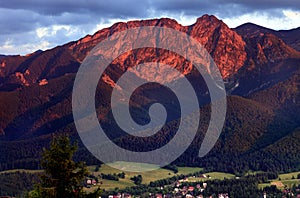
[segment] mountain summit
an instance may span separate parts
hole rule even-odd
[[[288,150],[277,152],[277,145],[286,145],[288,140],[292,137],[299,138],[300,108],[300,92],[299,77],[300,71],[299,28],[288,31],[276,31],[252,24],[245,24],[234,29],[229,28],[225,23],[214,16],[204,15],[193,24],[189,26],[183,26],[172,19],[165,18],[117,23],[109,27],[98,31],[93,35],[88,35],[76,41],[44,51],[37,51],[26,56],[0,56],[0,169],[23,168],[38,168],[38,159],[41,148],[48,144],[52,134],[59,133],[70,133],[74,139],[78,138],[73,121],[71,102],[72,89],[77,70],[88,53],[100,42],[114,33],[134,27],[149,26],[167,27],[186,33],[194,38],[203,45],[213,58],[218,67],[226,85],[228,97],[228,110],[225,124],[221,137],[214,149],[208,156],[201,160],[197,157],[197,151],[205,132],[210,114],[206,86],[199,82],[199,76],[193,70],[193,66],[176,54],[167,52],[161,49],[154,50],[150,48],[133,50],[117,58],[112,64],[112,68],[107,70],[99,82],[103,87],[102,91],[96,92],[96,108],[99,119],[103,120],[101,124],[110,126],[108,119],[110,115],[109,101],[100,99],[108,96],[117,79],[121,76],[128,66],[148,61],[165,63],[177,68],[192,82],[199,93],[199,97],[203,97],[203,104],[200,109],[203,119],[197,135],[193,143],[186,153],[174,163],[181,163],[228,171],[240,171],[245,167],[250,167],[254,170],[269,170],[273,168],[277,170],[295,169],[300,164],[299,147],[295,148],[297,154],[290,154]],[[148,142],[151,148],[172,138],[169,134],[170,129],[176,128],[178,119],[174,109],[166,128],[158,138],[145,141],[133,140],[134,144],[129,144],[132,137],[118,136],[111,135],[121,146],[134,150],[138,150]],[[155,85],[149,85],[146,89],[145,93],[150,90],[156,96],[161,96],[168,99],[171,94],[167,92],[162,94],[161,89]],[[77,157],[86,161],[91,164],[97,161],[82,147]],[[136,102],[142,101],[146,103],[154,102],[152,96],[145,94],[134,101],[135,107],[139,106]],[[274,159],[281,159],[283,155],[288,155],[287,164],[278,164]],[[166,100],[166,105],[172,108],[172,102]],[[273,163],[264,164],[265,160]]]

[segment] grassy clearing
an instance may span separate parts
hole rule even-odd
[[[142,175],[143,179],[143,184],[148,184],[152,181],[156,181],[157,180],[171,177],[175,175],[186,174],[197,172],[202,170],[202,168],[192,167],[178,167],[178,173],[176,174],[169,170],[163,169],[159,169],[151,171],[138,173],[134,172],[123,171],[126,174],[125,179],[119,179],[119,181],[114,181],[102,179],[100,180],[102,183],[101,188],[108,190],[114,189],[117,188],[121,189],[127,187],[134,186],[133,182],[129,179],[132,177],[136,175]],[[200,178],[190,177],[189,176],[188,181],[194,182],[198,181],[202,181],[210,179],[221,179],[221,180],[225,178],[230,179],[235,178],[235,175],[227,173],[217,172],[210,172],[205,174],[211,178]],[[102,165],[99,170],[98,172],[94,172],[95,168],[95,166],[90,166],[89,169],[92,174],[96,176],[100,175],[101,173],[108,174],[117,174],[123,172],[120,170],[111,167],[107,165]]]
[[[299,185],[300,183],[300,179],[295,179],[291,180],[285,180],[281,182],[289,188],[291,188],[295,183],[295,185]]]
[[[44,171],[42,170],[34,170],[20,169],[14,169],[12,170],[0,171],[0,174],[9,173],[21,172],[32,173],[41,173]]]
[[[279,177],[283,180],[289,180],[293,178],[293,177],[296,178],[297,178],[297,175],[300,174],[300,172],[290,172],[292,173],[280,174]]]
[[[201,181],[212,180],[217,179],[224,180],[224,178],[228,179],[232,179],[235,178],[235,175],[227,173],[219,172],[208,172],[210,173],[206,173],[207,178],[203,178],[191,177],[188,178],[188,181],[195,182]]]
[[[295,185],[299,185],[300,183],[300,179],[297,179],[297,176],[300,172],[293,172],[289,173],[279,174],[279,178],[268,183],[263,184],[259,184],[259,188],[263,188],[267,186],[275,185],[280,189],[284,189],[285,185],[286,186],[289,188],[291,188],[295,183]],[[291,179],[294,177],[296,179]],[[279,179],[280,177],[280,181]]]
[[[95,172],[96,166],[88,166],[88,169],[91,174],[99,178],[100,173],[109,174],[117,174],[123,172],[125,173],[125,178],[123,179],[120,178],[119,181],[115,181],[103,179],[98,179],[102,183],[100,187],[107,190],[112,190],[116,188],[123,189],[129,187],[134,186],[133,182],[130,178],[141,174],[143,179],[142,184],[148,184],[152,181],[154,181],[171,177],[177,175],[193,173],[203,170],[202,168],[194,167],[178,167],[178,173],[176,174],[169,170],[160,168],[158,169],[146,172],[136,172],[122,171],[122,170],[130,168],[134,170],[142,166],[147,169],[147,168],[151,169],[156,168],[151,165],[147,164],[137,164],[121,163],[119,169],[113,168],[110,166],[105,164],[100,167],[99,171]],[[297,176],[300,172],[293,172],[291,173],[279,174],[279,178],[275,180],[270,181],[269,183],[259,184],[258,187],[263,188],[267,186],[276,185],[279,189],[283,189],[286,185],[290,189],[294,184],[299,185],[300,183],[300,179],[291,179],[293,178],[297,178]],[[205,181],[211,179],[218,179],[223,180],[224,178],[231,179],[235,178],[235,175],[227,173],[219,172],[211,172],[204,174],[208,177],[209,176],[210,178],[205,178],[189,177],[188,181],[192,182]],[[0,174],[9,173],[21,172],[32,173],[40,173],[44,171],[40,170],[34,170],[18,169],[13,170],[9,170],[0,172]],[[94,186],[90,188],[86,188],[86,191],[91,192],[100,186]],[[254,172],[250,172],[249,170],[248,174],[254,174],[259,173],[262,171]]]
[[[157,180],[171,177],[175,175],[186,174],[197,172],[201,170],[202,170],[202,168],[192,167],[178,167],[178,173],[176,174],[169,170],[163,169],[162,168],[146,172],[134,172],[122,171],[122,167],[121,170],[113,168],[107,165],[102,165],[97,173],[95,170],[96,166],[89,166],[88,168],[91,174],[95,176],[98,176],[102,174],[100,173],[109,174],[117,174],[123,172],[125,173],[125,178],[123,179],[119,179],[119,181],[115,181],[102,179],[98,180],[102,182],[101,188],[108,190],[114,189],[117,188],[121,189],[127,187],[134,186],[134,182],[129,179],[132,177],[138,175],[142,175],[143,180],[142,183],[144,184],[148,184],[152,181],[156,181]],[[128,165],[127,163],[126,166]]]
[[[225,178],[230,179],[235,178],[235,175],[229,173],[217,172],[213,172],[205,174],[208,175],[212,178],[210,179],[223,179]]]

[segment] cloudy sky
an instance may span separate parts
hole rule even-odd
[[[184,25],[189,25],[194,23],[196,19],[204,14],[214,15],[221,19],[231,27],[235,27],[247,22],[251,22],[277,30],[282,29],[292,29],[300,26],[300,4],[299,0],[200,0],[6,0],[1,0],[0,5],[0,54],[25,54],[30,53],[39,49],[45,50],[64,43],[81,38],[87,34],[92,34],[103,27],[107,27],[118,21],[126,21],[136,19],[142,19],[166,17],[174,18],[180,23]]]

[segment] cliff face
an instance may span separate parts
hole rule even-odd
[[[214,60],[218,66],[223,77],[226,78],[237,72],[245,63],[247,56],[245,49],[246,44],[240,35],[233,31],[224,23],[213,16],[205,15],[199,18],[198,18],[196,23],[190,27],[190,35],[197,39],[208,51],[212,56]]]
[[[125,23],[118,23],[109,28],[104,29],[99,31],[92,36],[87,36],[68,47],[73,51],[73,54],[81,60],[85,57],[86,53],[93,48],[96,44],[115,32],[123,31],[129,28],[145,26],[154,26],[171,28],[189,34],[202,44],[212,56],[219,68],[223,77],[225,78],[237,72],[245,63],[247,56],[245,49],[246,44],[243,40],[242,37],[232,30],[224,23],[213,16],[205,15],[197,19],[196,23],[190,26],[183,26],[177,23],[175,20],[166,18],[150,20],[136,21],[132,21]],[[175,63],[182,64],[182,60],[177,56],[172,57],[170,54],[159,53],[165,57],[159,57],[162,61],[170,59],[164,63]],[[144,58],[143,52],[145,53],[153,59],[156,55],[155,52],[146,52],[141,50],[135,52],[135,57]],[[120,67],[124,68],[121,62]],[[134,63],[129,61],[127,64]],[[183,69],[187,71],[191,69]],[[127,58],[123,57],[124,61]],[[186,67],[190,67],[187,64]]]
[[[150,26],[168,27],[189,34],[203,45],[211,55],[219,68],[224,79],[234,75],[244,66],[250,65],[254,67],[281,59],[298,57],[299,53],[275,35],[268,29],[256,28],[252,25],[248,25],[242,26],[236,29],[231,29],[224,23],[213,16],[205,15],[197,19],[197,20],[192,26],[182,26],[172,19],[165,18],[159,19],[136,21],[130,21],[126,23],[117,23],[110,27],[100,30],[93,35],[88,35],[80,40],[69,43],[44,52],[39,51],[26,56],[18,56],[0,57],[0,90],[13,90],[20,87],[30,85],[62,76],[69,73],[76,73],[79,66],[89,51],[104,39],[116,32],[119,32],[133,27]],[[129,65],[135,65],[141,63],[146,59],[150,59],[154,62],[159,61],[176,67],[186,75],[192,70],[192,66],[176,54],[167,52],[163,50],[145,49],[140,49],[133,52],[127,53],[114,62],[123,70]],[[289,35],[286,31],[284,35]]]
[[[150,26],[169,27],[189,34],[200,42],[208,51],[212,56],[219,67],[222,75],[225,78],[237,72],[245,63],[247,56],[245,49],[245,43],[240,36],[221,21],[213,16],[205,15],[197,19],[196,23],[188,27],[180,25],[174,20],[165,18],[139,21],[132,21],[125,23],[119,23],[115,24],[109,28],[106,28],[97,32],[93,35],[89,35],[77,41],[66,44],[44,52],[37,52],[24,57],[20,56],[16,57],[1,57],[1,65],[0,74],[2,78],[1,89],[13,89],[17,87],[29,85],[39,82],[44,79],[50,79],[58,77],[68,73],[73,73],[77,71],[79,65],[83,60],[89,51],[98,43],[114,33],[133,27]],[[134,64],[145,58],[145,54],[156,62],[155,58],[169,64],[171,63],[175,66],[184,64],[182,60],[177,56],[160,51],[161,57],[156,57],[157,50],[145,51],[142,49],[134,52],[133,57],[139,57],[140,60],[133,60],[130,53],[124,56],[119,59],[120,68],[126,68],[124,65]],[[190,69],[190,65],[185,65],[182,69],[186,74]],[[21,74],[25,78],[20,78]],[[18,76],[16,75],[18,71]]]

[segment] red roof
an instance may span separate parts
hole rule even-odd
[[[188,191],[194,191],[194,187],[192,186],[191,185],[188,189]]]

